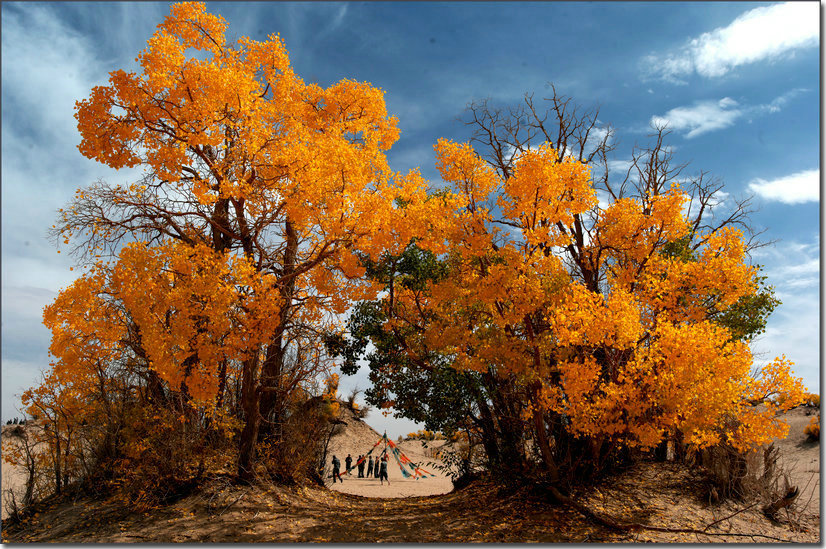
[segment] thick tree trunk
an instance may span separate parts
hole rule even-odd
[[[501,463],[501,456],[499,450],[494,420],[486,399],[483,395],[478,395],[477,402],[480,412],[481,433],[482,443],[488,459],[488,463],[493,467],[498,467]]]
[[[220,362],[219,366],[218,375],[218,389],[216,397],[216,408],[220,410],[223,405],[224,395],[226,391],[227,377],[227,360],[225,359]]]
[[[251,480],[254,476],[254,470],[255,450],[260,421],[259,407],[260,403],[260,393],[257,386],[258,357],[256,352],[256,356],[244,362],[241,401],[245,416],[245,423],[240,437],[239,448],[238,476],[243,480]]]
[[[53,425],[55,441],[54,464],[55,483],[56,489],[56,494],[61,494],[62,490],[61,457],[61,447],[58,426],[56,420]]]
[[[510,465],[522,469],[526,461],[524,453],[523,442],[524,429],[522,420],[515,409],[513,401],[513,395],[509,392],[510,384],[505,384],[502,391],[495,393],[497,397],[494,401],[496,416],[499,421],[501,442],[502,459]]]
[[[298,245],[298,237],[292,221],[288,219],[285,223],[285,245],[281,278],[282,282],[280,290],[281,305],[279,321],[268,349],[267,357],[262,369],[262,385],[270,390],[264,393],[261,403],[261,415],[267,422],[264,429],[267,434],[278,432],[279,421],[283,413],[283,395],[281,395],[280,386],[284,364],[284,355],[286,351],[284,344],[284,336],[289,320],[295,288],[295,279],[293,275],[295,271]]]
[[[212,229],[213,247],[216,251],[221,252],[225,250],[229,245],[231,241],[230,237],[223,231],[229,227],[229,199],[225,198],[220,198],[215,204],[212,219],[213,224]]]
[[[259,439],[268,436],[280,434],[281,420],[283,416],[283,396],[280,388],[283,369],[284,350],[281,346],[282,344],[283,330],[279,329],[279,332],[267,348],[267,354],[262,367],[261,385],[263,390],[261,396],[260,413],[263,423],[259,431]]]
[[[552,484],[558,483],[560,479],[559,470],[550,445],[546,430],[544,419],[540,410],[534,409],[532,415],[537,442],[543,459],[543,462],[548,472],[549,480]]]

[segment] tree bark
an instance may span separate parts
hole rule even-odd
[[[279,387],[281,381],[284,364],[284,336],[289,320],[295,288],[295,278],[296,260],[298,244],[298,237],[292,221],[288,219],[285,223],[285,233],[286,245],[284,250],[283,263],[281,278],[287,280],[281,284],[280,295],[282,302],[277,326],[269,345],[266,359],[262,369],[262,386],[277,389],[268,391],[262,396],[261,406],[261,415],[268,422],[263,429],[267,433],[277,432],[283,409],[282,396]]]
[[[245,423],[240,437],[239,450],[238,477],[243,480],[251,480],[254,476],[255,444],[257,440],[260,422],[260,393],[258,389],[256,377],[259,359],[257,354],[253,357],[244,362],[242,388],[242,405],[245,415]]]
[[[550,445],[545,426],[544,419],[540,410],[534,408],[532,417],[537,438],[537,443],[540,449],[544,464],[548,471],[549,479],[552,484],[557,484],[560,479],[559,470]]]

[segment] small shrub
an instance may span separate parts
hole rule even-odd
[[[348,408],[352,411],[357,413],[358,409],[358,405],[355,401],[357,397],[361,392],[361,388],[355,387],[349,394],[346,399],[346,404]]]
[[[358,407],[358,409],[353,411],[358,418],[362,419],[366,418],[369,413],[372,409],[369,405],[363,405],[365,406]]]
[[[819,408],[820,406],[820,399],[819,394],[811,393],[807,393],[804,397],[804,406]]]
[[[813,416],[810,420],[809,424],[804,428],[804,432],[808,437],[810,441],[814,441],[819,440],[820,429],[819,422],[819,416]]]
[[[441,432],[437,431],[423,430],[418,430],[420,431],[408,433],[407,438],[409,440],[418,440],[429,441],[444,440],[445,436]]]

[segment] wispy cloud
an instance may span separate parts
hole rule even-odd
[[[61,19],[61,12],[50,4],[3,5],[2,36],[3,57],[2,184],[3,251],[2,262],[2,365],[2,411],[4,419],[13,415],[19,392],[34,383],[43,368],[47,367],[49,334],[41,319],[43,307],[54,298],[58,289],[71,283],[77,275],[68,269],[75,262],[65,253],[58,255],[45,236],[59,209],[71,198],[74,190],[100,178],[118,182],[135,175],[133,170],[111,170],[81,156],[76,149],[79,139],[73,114],[75,101],[87,96],[92,86],[106,83],[108,66],[100,57],[103,44],[84,35]]]
[[[796,204],[819,201],[820,181],[819,170],[806,170],[768,181],[760,178],[755,179],[749,183],[749,189],[766,200],[779,201],[788,204]]]
[[[608,161],[608,168],[610,173],[621,174],[625,175],[633,165],[633,161],[630,159],[616,159]]]
[[[692,138],[714,130],[719,130],[730,126],[745,113],[738,106],[738,102],[728,97],[715,101],[699,101],[690,106],[677,107],[660,116],[653,116],[650,123],[655,126],[664,126],[676,131],[687,132],[685,138]]]
[[[797,88],[785,93],[766,104],[754,105],[742,105],[730,97],[725,97],[719,100],[711,100],[697,101],[689,106],[682,106],[671,109],[663,115],[656,115],[651,117],[650,126],[665,126],[669,129],[685,133],[685,137],[690,139],[711,131],[719,130],[732,126],[739,118],[778,113],[796,96],[809,90]]]
[[[324,41],[341,28],[344,22],[348,9],[348,4],[333,2],[301,2],[297,3],[286,3],[285,17],[287,46],[290,51],[293,64],[297,63],[296,57],[301,58],[308,55],[308,62],[325,47]]]
[[[18,415],[16,407],[20,405],[17,396],[35,383],[43,370],[48,366],[48,350],[50,335],[48,329],[42,324],[41,315],[43,307],[55,298],[56,292],[48,289],[30,286],[11,286],[4,284],[2,288],[2,323],[3,327],[2,378],[2,418],[8,418]]]
[[[345,16],[348,10],[348,6],[345,2],[345,4],[341,4],[332,21],[330,27],[330,31],[334,30],[340,26],[343,22]]]
[[[762,105],[758,108],[770,113],[775,113],[781,110],[794,98],[802,93],[808,92],[809,90],[805,88],[796,88],[789,91],[776,98],[766,105]]]
[[[787,2],[753,9],[740,16],[727,26],[718,28],[690,40],[676,52],[663,55],[655,54],[646,56],[642,61],[643,71],[649,76],[657,77],[673,83],[687,83],[682,79],[695,73],[708,78],[721,77],[740,65],[782,58],[801,48],[817,47],[819,43],[819,4],[812,2]]]

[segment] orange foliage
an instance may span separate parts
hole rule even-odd
[[[384,153],[398,138],[397,120],[387,115],[383,91],[367,83],[344,80],[326,88],[304,81],[294,73],[283,41],[275,34],[260,42],[246,37],[228,41],[226,20],[207,12],[204,3],[186,2],[175,5],[138,57],[138,72],[112,71],[107,82],[75,105],[82,155],[114,168],[139,167],[145,177],[129,185],[97,184],[78,190],[72,203],[61,211],[54,232],[66,245],[73,241],[87,262],[87,270],[46,309],[43,320],[53,333],[51,352],[56,359],[47,380],[54,380],[54,391],[46,384],[26,395],[32,410],[46,406],[43,391],[54,393],[54,407],[73,422],[107,416],[97,403],[133,403],[168,410],[183,431],[201,433],[218,428],[219,417],[244,417],[239,471],[250,475],[260,416],[287,418],[286,410],[301,394],[307,400],[332,366],[322,347],[322,334],[340,331],[338,318],[355,300],[375,298],[378,288],[364,277],[360,258],[396,251],[453,205],[428,198],[425,183],[416,172],[404,175],[391,172]],[[146,453],[128,445],[141,445],[146,432],[134,429],[135,439],[119,450],[127,463]],[[107,382],[123,394],[111,399]],[[237,389],[230,400],[229,384]]]
[[[195,1],[176,4],[138,57],[140,72],[112,71],[108,82],[75,105],[82,154],[113,168],[141,167],[145,178],[126,186],[94,185],[78,192],[54,231],[68,244],[74,238],[90,260],[87,271],[46,308],[43,320],[52,332],[53,366],[41,385],[25,393],[24,403],[52,426],[50,445],[64,471],[77,469],[76,429],[116,414],[127,425],[164,421],[168,454],[153,450],[146,430],[111,427],[120,436],[133,435],[119,451],[123,471],[142,461],[194,470],[190,456],[175,453],[195,429],[240,429],[231,417],[244,417],[239,471],[248,473],[260,415],[277,418],[327,380],[323,398],[335,414],[337,386],[319,334],[341,332],[338,316],[357,300],[376,299],[380,286],[364,277],[363,259],[398,254],[412,240],[448,261],[451,276],[420,291],[397,286],[389,329],[402,322],[423,327],[409,342],[411,354],[437,351],[453,358],[454,368],[512,375],[526,391],[529,416],[564,415],[573,434],[649,448],[677,429],[700,448],[727,439],[742,449],[783,432],[772,412],[801,400],[802,388],[785,359],[776,359],[752,379],[750,349],[709,318],[756,290],[754,269],[745,263],[742,236],[733,229],[693,235],[683,212],[686,199],[679,186],[599,206],[588,167],[545,144],[518,154],[508,177],[502,177],[468,146],[440,139],[436,146],[437,168],[452,187],[431,195],[420,173],[396,174],[389,169],[384,152],[398,139],[397,120],[387,114],[382,89],[347,79],[324,88],[295,75],[283,41],[275,34],[261,42],[245,37],[228,42],[226,21]],[[663,254],[664,246],[689,236],[696,242],[696,261]],[[226,399],[228,382],[234,381],[241,402]],[[768,401],[764,413],[750,404]],[[138,411],[125,409],[127,402],[139,402]]]
[[[811,417],[809,424],[804,428],[804,433],[812,440],[818,440],[820,432],[819,415]]]
[[[452,226],[425,235],[417,244],[438,254],[445,250],[451,275],[421,292],[397,288],[389,328],[405,325],[425,326],[419,338],[410,337],[410,353],[421,356],[432,350],[452,357],[455,368],[517,376],[530,395],[525,420],[538,413],[561,417],[573,435],[650,448],[672,432],[681,431],[689,444],[703,448],[726,440],[742,450],[783,434],[786,425],[774,419],[775,404],[761,411],[752,404],[783,394],[785,408],[802,400],[802,385],[785,358],[778,358],[752,377],[752,356],[747,344],[733,339],[728,329],[711,321],[715,314],[732,306],[737,300],[756,291],[755,269],[745,263],[744,244],[739,231],[726,228],[707,234],[693,234],[683,209],[687,199],[676,183],[661,192],[615,199],[603,208],[598,205],[587,167],[568,156],[562,160],[548,143],[517,156],[508,177],[500,177],[468,146],[438,141],[437,166],[453,188],[452,201],[463,206],[452,215]],[[691,261],[664,253],[667,245],[691,237],[697,257]]]

